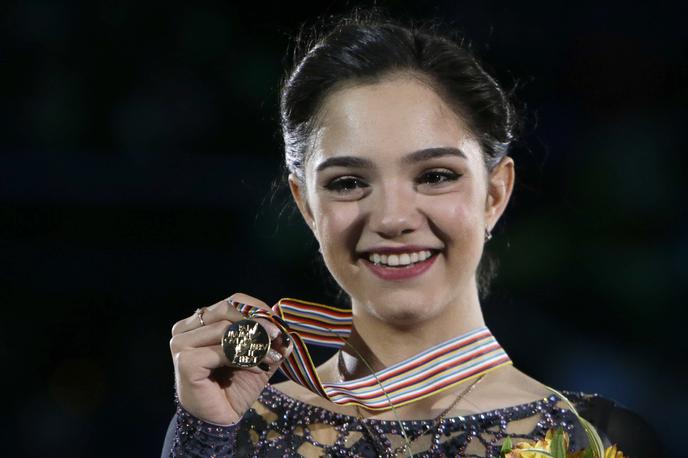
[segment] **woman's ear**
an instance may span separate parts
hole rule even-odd
[[[513,190],[515,179],[515,165],[513,159],[506,155],[489,174],[488,177],[487,195],[485,213],[485,222],[489,231],[494,227],[506,208]]]
[[[306,224],[310,227],[317,239],[317,236],[314,219],[306,198],[306,191],[304,186],[293,173],[290,173],[288,179],[290,189],[294,200]]]

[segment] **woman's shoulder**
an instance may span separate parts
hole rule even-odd
[[[328,410],[337,409],[337,405],[316,394],[305,387],[290,380],[282,382],[268,385],[263,393],[262,398],[268,396],[273,398],[278,397],[282,400],[294,403],[298,403]],[[347,408],[342,408],[340,413],[349,413]]]
[[[568,408],[567,401],[571,403],[579,415],[594,425],[597,430],[608,445],[618,444],[625,455],[636,457],[649,457],[660,456],[657,451],[661,448],[654,429],[638,414],[621,403],[603,394],[568,390],[563,390],[559,393],[566,398],[557,403],[559,408]],[[522,396],[526,398],[543,394],[550,395],[555,391],[513,367],[509,381],[511,398]]]
[[[643,417],[618,401],[597,393],[588,393],[569,391],[564,390],[562,394],[568,398],[575,406],[579,414],[594,426],[607,445],[617,444],[624,455],[637,458],[663,456],[662,447],[656,432]]]
[[[549,387],[515,369],[504,375],[511,382],[507,385],[501,383],[486,387],[486,395],[476,408],[479,413],[499,412],[518,413],[519,418],[531,410],[536,414],[544,409],[569,410],[568,401],[572,404],[578,414],[594,425],[596,429],[607,445],[617,444],[624,454],[636,458],[661,456],[660,443],[654,430],[642,417],[621,403],[602,394],[568,390],[563,390],[556,395]],[[346,407],[333,411],[333,404],[329,402],[302,386],[290,381],[268,385],[262,396],[262,400],[274,403],[288,403],[298,409],[302,407],[309,412],[350,415]],[[582,445],[588,442],[581,428],[575,428],[577,437],[575,442]],[[569,420],[576,417],[568,415]],[[563,395],[565,399],[560,398],[559,394]]]

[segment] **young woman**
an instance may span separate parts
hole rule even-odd
[[[501,88],[468,51],[446,37],[386,20],[357,17],[341,20],[307,46],[284,83],[281,95],[281,114],[288,178],[294,200],[317,241],[329,272],[350,298],[351,313],[322,307],[345,330],[339,352],[311,373],[298,328],[270,317],[280,313],[257,298],[237,293],[174,324],[170,345],[175,367],[178,409],[168,431],[163,456],[497,456],[504,437],[540,439],[549,428],[562,426],[571,436],[571,450],[588,445],[581,423],[563,400],[550,389],[516,368],[485,326],[479,298],[480,264],[484,246],[510,200],[515,178],[514,160],[507,155],[515,121],[513,109]],[[596,423],[601,436],[641,455],[643,449],[621,434],[624,430],[642,438],[642,423],[625,410],[598,396],[566,393],[580,412]],[[245,319],[251,310],[266,331],[272,347],[258,367],[230,367],[224,339],[229,325]],[[289,358],[291,381],[269,386],[270,376]],[[319,306],[306,303],[309,314]],[[295,346],[302,356],[292,359]],[[488,350],[475,350],[478,341]]]

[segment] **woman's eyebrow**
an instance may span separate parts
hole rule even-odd
[[[452,147],[435,147],[433,148],[427,148],[410,153],[402,158],[402,163],[415,163],[435,158],[447,156],[457,156],[467,160],[466,154],[460,149]]]
[[[458,148],[448,147],[433,147],[415,151],[406,155],[402,159],[402,163],[415,163],[435,158],[447,156],[455,156],[467,159],[466,154]],[[374,167],[373,161],[365,158],[354,156],[336,156],[327,159],[320,163],[316,168],[316,172],[320,172],[331,167],[343,167],[365,169],[370,169]]]
[[[325,160],[318,165],[315,172],[321,172],[321,171],[330,167],[336,167],[363,168],[373,168],[373,163],[371,160],[359,157],[353,156],[335,156],[337,157],[332,157]]]

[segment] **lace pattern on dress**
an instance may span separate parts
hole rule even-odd
[[[361,457],[408,456],[401,453],[386,456],[387,452],[405,444],[398,423],[394,421],[368,419],[362,420],[356,417],[337,413],[301,402],[286,395],[268,385],[253,408],[248,411],[238,425],[227,427],[211,425],[194,418],[181,409],[173,456],[330,457]],[[498,457],[502,441],[508,434],[516,443],[520,439],[541,439],[548,429],[561,426],[571,437],[569,448],[573,451],[585,446],[580,440],[582,433],[576,417],[557,396],[552,395],[537,401],[471,415],[446,418],[437,425],[434,420],[402,421],[403,427],[412,442],[413,457]],[[563,392],[579,408],[594,396],[579,393]],[[174,454],[175,450],[189,450],[189,454]]]
[[[173,443],[171,449],[171,457],[231,457],[236,456],[233,452],[235,448],[236,434],[244,421],[231,426],[221,426],[208,423],[195,417],[184,409],[175,396],[176,408],[177,426]]]

